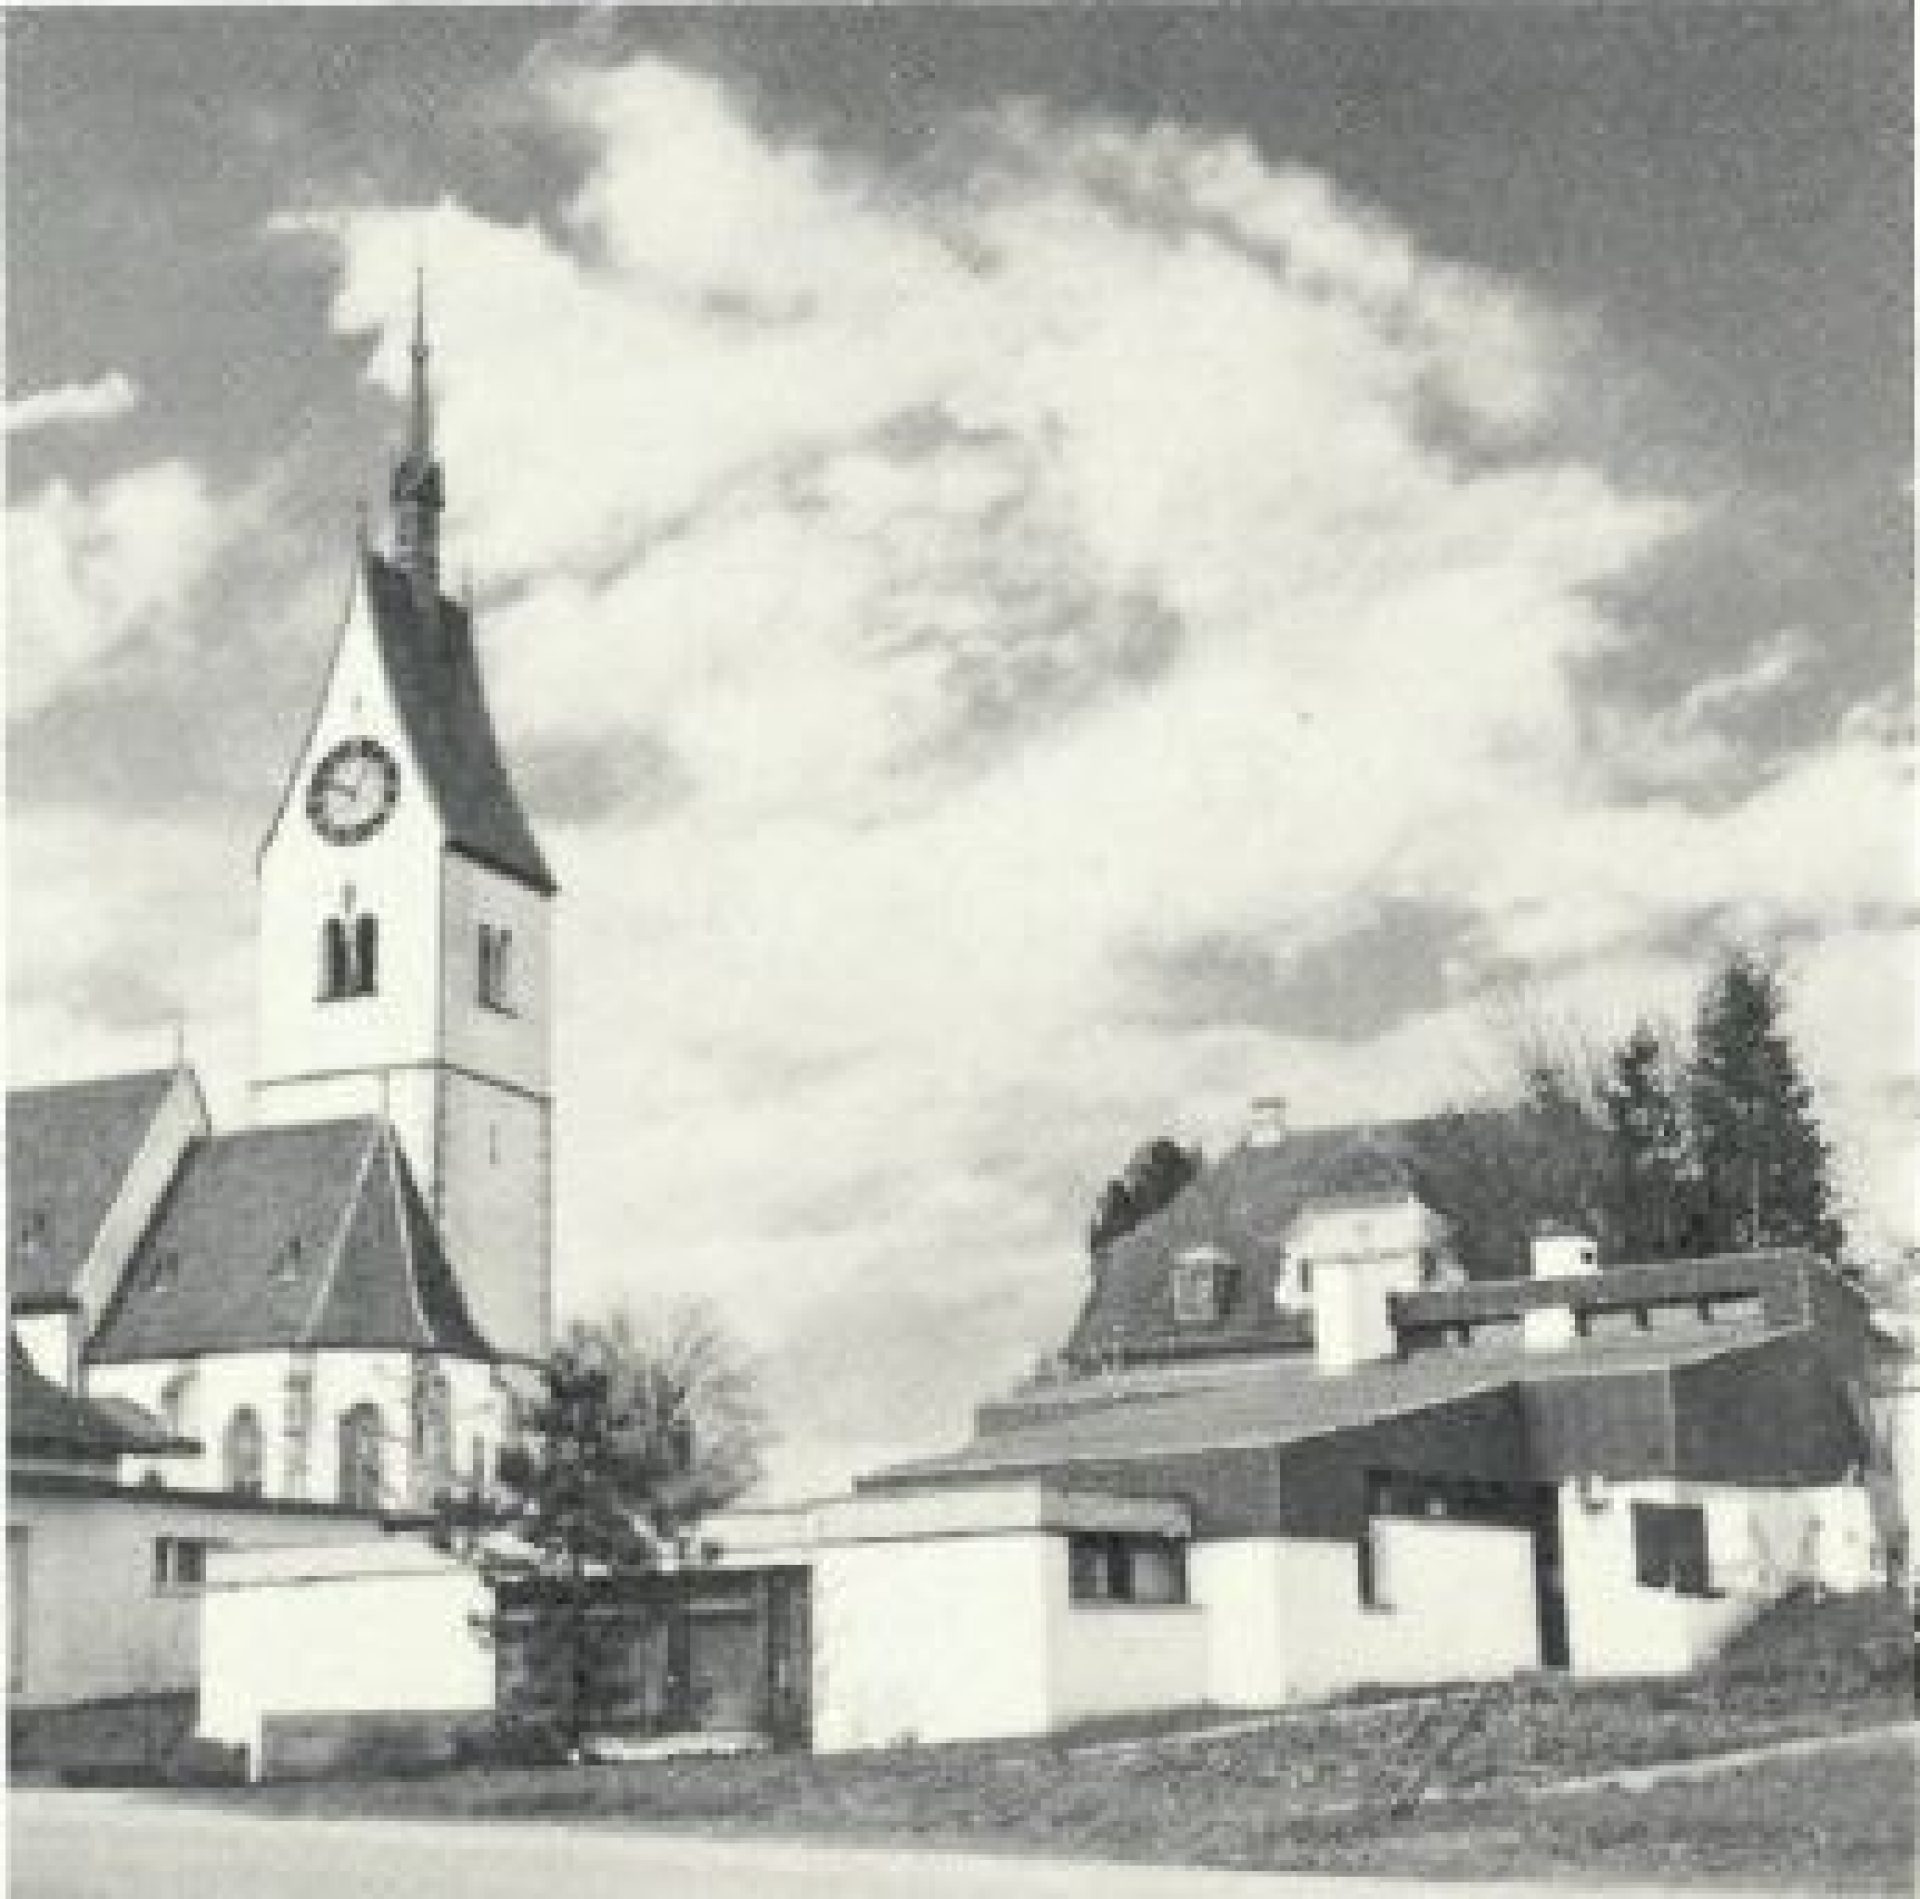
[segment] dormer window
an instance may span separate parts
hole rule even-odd
[[[21,1217],[17,1230],[19,1246],[25,1250],[38,1251],[49,1243],[51,1229],[50,1210],[44,1206],[34,1206],[27,1209]]]
[[[169,1248],[156,1251],[149,1272],[149,1285],[154,1292],[164,1292],[172,1290],[178,1281],[180,1260],[177,1250]]]
[[[482,1006],[504,1013],[513,1013],[513,938],[510,929],[482,924],[478,933],[478,998]]]
[[[1172,1269],[1171,1289],[1175,1322],[1185,1325],[1215,1322],[1227,1315],[1237,1290],[1238,1270],[1229,1258],[1216,1248],[1200,1247],[1180,1256]]]

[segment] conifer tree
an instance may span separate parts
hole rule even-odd
[[[1628,1261],[1666,1259],[1686,1249],[1691,1220],[1681,1085],[1670,1048],[1658,1029],[1643,1018],[1614,1052],[1600,1091],[1610,1145],[1614,1227],[1621,1257]]]
[[[1750,950],[1730,955],[1704,992],[1698,1011],[1686,1088],[1690,1143],[1698,1184],[1698,1236],[1706,1251],[1801,1245],[1834,1257],[1842,1244],[1842,1229],[1833,1209],[1829,1173],[1830,1151],[1817,1123],[1811,1092],[1783,1026],[1784,998],[1776,972]]]

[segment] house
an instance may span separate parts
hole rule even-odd
[[[134,1705],[155,1707],[163,1730],[177,1733],[190,1709],[168,1710],[165,1703],[188,1703],[199,1678],[199,1601],[211,1552],[227,1548],[363,1540],[370,1529],[364,1515],[331,1507],[185,1489],[152,1474],[198,1450],[128,1403],[80,1398],[40,1372],[18,1338],[10,1338],[7,1385],[7,1578],[10,1745],[17,1762],[85,1751],[88,1732]]]
[[[283,1522],[351,1524],[362,1541],[454,1488],[483,1485],[517,1429],[527,1370],[550,1343],[552,1194],[549,941],[556,886],[501,754],[483,692],[471,610],[441,591],[438,535],[445,483],[434,450],[424,321],[416,313],[408,436],[393,473],[391,548],[354,547],[345,608],[322,688],[257,854],[259,1051],[248,1126],[216,1130],[188,1065],[10,1091],[7,1136],[9,1311],[23,1360],[13,1375],[44,1410],[62,1393],[74,1425],[65,1455],[95,1457],[113,1420],[144,1419],[112,1440],[111,1468],[29,1472],[37,1498],[57,1476],[69,1500],[18,1522],[32,1606],[26,1678],[57,1694],[170,1689],[190,1682],[187,1590],[198,1603],[198,1555],[182,1579],[146,1553],[163,1604],[116,1623],[90,1591],[50,1580],[70,1572],[120,1592],[136,1546],[278,1546]]]
[[[840,1642],[816,1691],[816,1741],[843,1746],[1048,1731],[1098,1713],[1197,1704],[1262,1706],[1369,1684],[1413,1685],[1554,1667],[1590,1676],[1682,1672],[1700,1663],[1764,1605],[1799,1583],[1866,1587],[1884,1564],[1865,1480],[1874,1451],[1860,1401],[1868,1378],[1869,1318],[1859,1291],[1815,1255],[1780,1251],[1599,1269],[1594,1244],[1573,1232],[1541,1235],[1529,1278],[1464,1282],[1448,1272],[1440,1224],[1418,1197],[1401,1129],[1284,1130],[1259,1126],[1100,1264],[1064,1354],[1071,1372],[982,1405],[966,1446],[873,1473],[813,1527],[815,1627]],[[862,1602],[885,1638],[848,1631],[845,1597]]]

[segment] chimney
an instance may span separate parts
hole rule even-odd
[[[1597,1245],[1592,1236],[1571,1227],[1547,1226],[1538,1229],[1531,1243],[1531,1275],[1537,1279],[1564,1279],[1590,1276],[1598,1272]]]
[[[1247,1136],[1247,1146],[1258,1148],[1278,1145],[1287,1138],[1287,1101],[1283,1095],[1271,1094],[1257,1097],[1252,1101]]]
[[[1567,1226],[1544,1226],[1533,1236],[1531,1252],[1532,1276],[1541,1281],[1575,1280],[1592,1276],[1598,1272],[1597,1244],[1591,1236]],[[1575,1316],[1570,1303],[1529,1309],[1522,1316],[1522,1343],[1526,1350],[1563,1350],[1572,1346],[1578,1336]]]

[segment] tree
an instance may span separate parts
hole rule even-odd
[[[445,1502],[439,1540],[474,1563],[492,1592],[492,1609],[479,1619],[484,1633],[515,1648],[530,1711],[547,1720],[571,1754],[618,1700],[632,1644],[631,1626],[620,1610],[620,1583],[692,1561],[699,1518],[736,1497],[754,1478],[767,1433],[751,1366],[703,1307],[682,1307],[649,1333],[623,1311],[593,1325],[576,1325],[538,1370],[538,1388],[516,1444],[503,1450],[493,1490]]]
[[[1471,1273],[1483,1276],[1522,1276],[1530,1271],[1532,1237],[1544,1222],[1569,1222],[1593,1234],[1606,1256],[1613,1251],[1619,1224],[1612,1189],[1612,1156],[1600,1094],[1605,1065],[1594,1038],[1579,1025],[1553,1019],[1523,998],[1504,1007],[1490,1029],[1496,1062],[1477,1094],[1424,1123],[1414,1140],[1413,1166],[1420,1195],[1447,1225],[1452,1251]]]
[[[1782,1023],[1786,1003],[1777,972],[1757,954],[1745,949],[1733,951],[1709,983],[1699,1003],[1686,1087],[1689,1130],[1699,1186],[1698,1238],[1705,1251],[1801,1245],[1833,1258],[1843,1242],[1843,1230],[1834,1212],[1829,1177],[1830,1152],[1814,1115],[1812,1094]]]
[[[1611,1197],[1620,1250],[1626,1260],[1669,1259],[1687,1248],[1692,1226],[1692,1200],[1683,1105],[1684,1078],[1667,1036],[1643,1017],[1615,1051],[1600,1091],[1610,1143],[1613,1172]]]
[[[1170,1204],[1201,1171],[1204,1159],[1199,1148],[1184,1146],[1171,1138],[1160,1135],[1137,1148],[1122,1172],[1105,1183],[1089,1231],[1089,1251],[1096,1262],[1116,1241]]]

